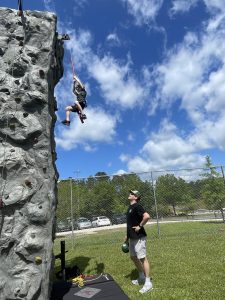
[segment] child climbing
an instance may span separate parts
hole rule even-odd
[[[82,123],[84,123],[84,121],[87,117],[86,116],[83,112],[83,110],[87,105],[86,100],[86,96],[87,94],[84,86],[76,75],[74,75],[73,80],[73,93],[76,95],[77,99],[74,104],[75,105],[67,106],[66,109],[66,118],[63,122],[62,120],[62,124],[69,126],[70,124],[70,114],[71,112],[75,112],[78,113],[79,116]]]

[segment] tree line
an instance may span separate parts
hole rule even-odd
[[[57,220],[63,220],[71,218],[76,219],[82,217],[92,218],[94,216],[98,216],[103,215],[111,218],[113,214],[121,214],[126,212],[129,203],[128,198],[129,190],[134,189],[138,190],[142,193],[141,203],[154,219],[157,213],[159,217],[174,216],[181,214],[186,215],[193,212],[199,208],[220,211],[224,222],[225,222],[224,214],[225,202],[225,182],[223,176],[223,172],[218,172],[216,168],[212,165],[211,159],[207,155],[206,160],[205,172],[201,174],[197,180],[192,180],[186,181],[182,178],[169,173],[159,176],[154,180],[150,177],[146,179],[134,173],[109,176],[104,172],[98,172],[95,176],[91,176],[85,179],[69,179],[58,182],[58,193]]]

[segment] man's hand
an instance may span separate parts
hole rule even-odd
[[[133,226],[135,227],[131,227],[136,231],[134,232],[140,232],[138,231],[142,228],[139,226]]]

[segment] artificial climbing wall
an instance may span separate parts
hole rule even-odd
[[[54,226],[56,203],[56,187],[58,175],[55,165],[56,155],[55,151],[54,132],[56,103],[54,97],[54,87],[62,76],[63,72],[62,62],[63,58],[63,42],[58,36],[56,30],[56,15],[46,12],[26,11],[22,17],[17,16],[17,11],[5,8],[0,8],[0,299],[36,299],[45,300],[49,299],[53,253]]]

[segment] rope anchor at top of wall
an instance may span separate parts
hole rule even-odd
[[[18,0],[18,16],[22,16],[23,14],[22,1],[23,0]]]

